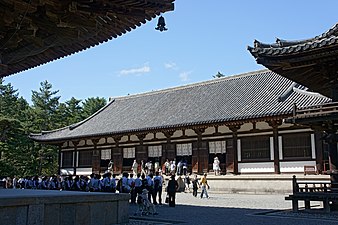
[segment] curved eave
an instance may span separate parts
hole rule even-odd
[[[49,139],[47,138],[43,138],[43,134],[51,133],[49,132],[43,132],[39,134],[30,134],[29,137],[33,140],[38,142],[54,144],[59,144],[65,142],[65,141],[76,140],[87,138],[96,138],[110,136],[114,136],[131,134],[144,133],[149,133],[157,131],[169,130],[174,129],[178,129],[186,127],[191,128],[191,127],[206,126],[216,124],[235,125],[242,124],[248,122],[257,122],[267,120],[278,119],[282,119],[287,117],[292,114],[292,109],[282,112],[275,112],[258,115],[243,116],[239,116],[231,118],[204,121],[187,123],[178,124],[162,126],[142,128],[140,129],[133,129],[127,130],[93,134],[77,136],[57,138],[53,138]],[[57,131],[52,132],[58,132]]]

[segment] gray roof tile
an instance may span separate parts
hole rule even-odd
[[[68,139],[133,132],[199,124],[217,122],[236,121],[246,119],[255,119],[263,117],[281,115],[291,113],[294,102],[300,107],[314,105],[330,101],[330,99],[318,94],[312,94],[305,91],[294,91],[283,101],[279,101],[279,97],[285,93],[294,83],[290,80],[268,70],[263,70],[244,74],[222,78],[215,79],[208,81],[185,86],[129,96],[116,98],[94,115],[79,123],[69,127],[62,128],[57,130],[45,132],[41,134],[32,134],[31,138],[38,141],[59,141]]]

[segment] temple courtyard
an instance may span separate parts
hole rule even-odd
[[[282,194],[223,194],[214,192],[210,189],[209,193],[210,199],[203,198],[203,199],[193,197],[191,193],[178,193],[176,200],[176,207],[170,207],[166,204],[156,207],[158,215],[152,216],[133,216],[138,209],[136,205],[130,205],[130,224],[221,224],[244,225],[283,225],[287,224],[290,225],[295,224],[300,225],[304,224],[311,225],[317,225],[324,224],[329,225],[338,223],[338,214],[334,212],[327,214],[322,213],[320,207],[320,203],[312,203],[311,213],[303,210],[304,205],[300,204],[301,211],[297,213],[293,213],[291,209],[291,202],[284,200],[286,195]],[[315,208],[317,204],[318,209]]]

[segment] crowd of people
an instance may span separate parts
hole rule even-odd
[[[113,172],[112,161],[106,172],[102,175],[93,173],[89,176],[80,175],[72,176],[74,175],[64,176],[57,175],[49,176],[38,176],[19,178],[15,176],[12,178],[8,178],[3,180],[5,188],[22,189],[30,189],[75,191],[94,192],[126,193],[130,194],[130,204],[149,205],[153,210],[155,205],[162,205],[165,201],[171,207],[175,207],[175,200],[176,192],[191,192],[191,188],[194,197],[197,197],[197,191],[201,187],[201,199],[204,195],[208,198],[207,188],[209,188],[206,178],[206,173],[200,180],[195,174],[192,179],[187,171],[187,162],[181,159],[176,166],[175,160],[172,161],[166,160],[161,169],[157,163],[150,162],[144,163],[142,159],[139,166],[135,159],[131,169],[131,173],[124,172],[121,176],[117,177]],[[164,190],[167,193],[164,202],[162,198]]]

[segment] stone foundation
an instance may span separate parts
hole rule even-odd
[[[0,189],[0,225],[88,225],[104,225],[123,224],[128,223],[129,219],[129,202],[128,204],[129,194],[94,193],[63,191],[26,190],[4,189]]]

